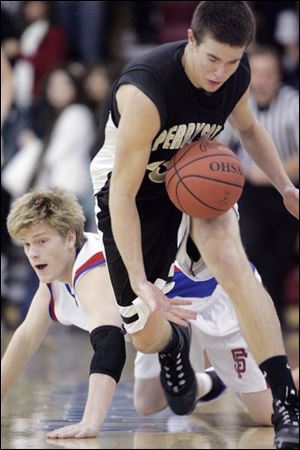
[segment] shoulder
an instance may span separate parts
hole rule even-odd
[[[52,292],[54,283],[44,284],[46,283],[39,283],[38,289],[36,291],[34,295],[30,306],[30,310],[33,311],[44,311],[42,310],[48,311],[49,302],[51,301],[52,297]]]
[[[137,109],[140,117],[143,113],[147,115],[150,111],[149,110],[154,102],[151,94],[147,94],[144,89],[135,84],[122,84],[118,90],[116,94],[116,98],[118,105],[118,109],[121,115],[124,109],[129,108],[131,112]]]
[[[39,286],[36,292],[39,296],[45,298],[46,300],[50,300],[51,296],[52,287],[52,283],[42,283],[40,282]]]
[[[172,83],[174,79],[174,74],[178,72],[178,56],[184,49],[186,45],[186,41],[179,41],[172,43],[164,44],[155,48],[149,52],[129,63],[124,69],[116,85],[117,86],[125,82],[132,82],[138,86],[148,90],[148,91],[163,90],[168,83]]]
[[[81,277],[94,268],[105,264],[104,249],[102,240],[101,236],[95,233],[83,233],[86,239],[84,244],[78,253],[73,267],[73,285],[75,286],[79,279]]]

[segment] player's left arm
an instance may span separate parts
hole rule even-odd
[[[235,107],[229,119],[232,126],[238,133],[244,147],[258,166],[267,176],[282,196],[286,207],[292,215],[299,218],[299,193],[288,176],[280,159],[276,148],[271,138],[265,129],[256,119],[250,109],[248,101],[249,95],[249,88]]]
[[[97,436],[111,404],[118,380],[125,362],[125,346],[123,333],[121,329],[122,323],[117,307],[113,291],[106,266],[104,265],[92,269],[84,274],[78,281],[75,288],[77,298],[84,309],[89,321],[90,336],[94,351],[90,372],[88,396],[81,422],[48,433],[48,438],[87,438]]]

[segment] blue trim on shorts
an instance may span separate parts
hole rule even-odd
[[[182,271],[179,270],[175,272],[173,278],[173,282],[175,282],[173,289],[165,295],[170,298],[178,297],[189,298],[202,298],[209,297],[214,291],[218,284],[217,280],[214,278],[209,279],[205,281],[195,281],[186,276]],[[256,268],[253,263],[250,263],[253,272],[255,272]]]
[[[174,273],[173,282],[174,280],[175,284],[174,288],[170,292],[165,295],[170,298],[178,297],[195,298],[204,298],[210,296],[214,291],[218,284],[216,279],[212,278],[205,281],[196,281],[192,280],[180,271]]]

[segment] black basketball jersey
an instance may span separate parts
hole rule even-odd
[[[162,45],[130,63],[113,86],[110,94],[103,124],[103,135],[101,148],[92,163],[91,170],[95,193],[101,192],[101,198],[106,197],[109,187],[109,179],[113,164],[115,137],[120,117],[117,108],[115,97],[118,87],[123,84],[133,84],[146,94],[154,103],[158,109],[161,121],[161,128],[152,143],[152,150],[143,182],[136,199],[159,195],[164,189],[164,176],[168,162],[176,151],[185,144],[200,139],[213,139],[222,131],[226,120],[248,87],[250,80],[250,70],[246,53],[243,57],[235,73],[214,93],[207,94],[204,90],[196,88],[190,81],[185,72],[181,61],[187,40]]]

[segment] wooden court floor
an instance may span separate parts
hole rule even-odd
[[[87,439],[47,440],[46,431],[60,426],[64,426],[80,420],[84,407],[87,389],[87,381],[90,358],[92,354],[87,334],[54,324],[40,349],[11,391],[1,408],[1,449],[52,449],[56,448],[101,449],[153,449],[157,448],[182,449],[273,449],[273,428],[255,426],[236,399],[233,393],[229,392],[214,402],[199,409],[191,416],[181,417],[175,416],[167,409],[155,415],[142,417],[134,409],[132,399],[133,362],[134,352],[130,344],[127,345],[128,356],[124,372],[109,414],[97,439]],[[292,333],[285,339],[289,355],[293,364],[298,364],[298,333]],[[2,330],[1,350],[5,349],[10,335]]]

